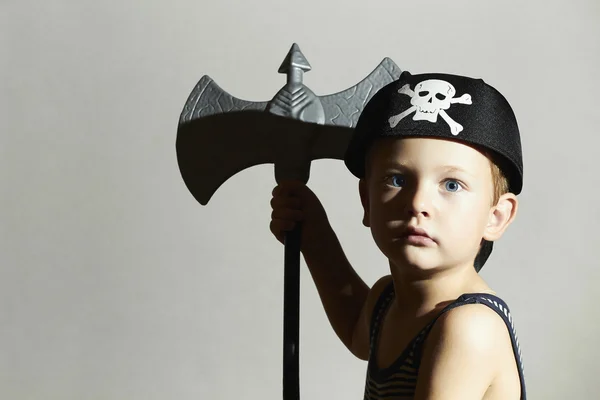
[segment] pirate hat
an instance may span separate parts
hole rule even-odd
[[[521,192],[523,181],[522,151],[519,131],[515,115],[510,105],[502,94],[482,80],[456,75],[433,73],[413,75],[404,70],[399,79],[385,86],[374,95],[362,111],[345,154],[345,164],[352,174],[359,178],[364,178],[366,154],[374,140],[385,137],[428,137],[443,138],[460,142],[484,149],[493,155],[494,160],[507,178],[509,185],[509,191],[516,195]],[[491,253],[493,246],[492,242],[485,241],[475,261],[475,269],[479,271]]]

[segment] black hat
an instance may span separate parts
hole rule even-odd
[[[413,75],[404,70],[399,79],[385,86],[374,95],[362,111],[345,154],[345,163],[352,174],[359,178],[364,178],[366,154],[374,140],[385,137],[428,137],[445,138],[482,148],[492,153],[496,162],[507,178],[510,192],[516,195],[521,192],[523,181],[522,151],[519,130],[513,110],[503,95],[483,80],[449,74],[433,73]],[[492,252],[492,242],[485,241],[476,259],[475,267],[478,272]]]

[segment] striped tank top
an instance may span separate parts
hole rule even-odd
[[[388,307],[394,297],[393,283],[390,283],[383,291],[375,306],[370,329],[370,352],[367,371],[364,400],[412,400],[415,394],[421,354],[423,343],[436,320],[444,313],[455,307],[467,304],[484,304],[497,312],[508,326],[521,383],[521,400],[526,400],[525,384],[521,352],[512,317],[506,303],[498,297],[490,294],[480,293],[472,293],[464,294],[447,306],[411,340],[400,356],[389,367],[380,369],[377,366],[376,358],[379,335],[379,329]]]

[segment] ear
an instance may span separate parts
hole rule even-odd
[[[370,227],[369,206],[368,183],[364,178],[359,180],[359,192],[363,209],[363,225],[366,227]]]
[[[516,216],[518,207],[518,201],[516,196],[512,193],[506,193],[500,197],[496,205],[491,208],[487,225],[484,232],[483,239],[490,241],[494,241],[500,238],[511,223],[512,223]]]

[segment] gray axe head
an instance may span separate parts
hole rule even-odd
[[[311,160],[329,158],[342,160],[359,116],[366,104],[379,89],[400,77],[401,71],[391,59],[385,58],[373,72],[355,86],[332,95],[318,96],[302,83],[302,73],[312,69],[297,45],[293,44],[278,72],[287,74],[287,82],[270,101],[260,102],[245,101],[232,96],[219,87],[209,76],[203,76],[189,96],[180,115],[176,144],[178,163],[184,182],[192,194],[202,205],[206,205],[218,188],[233,175],[251,166],[268,163],[274,164],[276,181],[296,179],[308,182]]]

